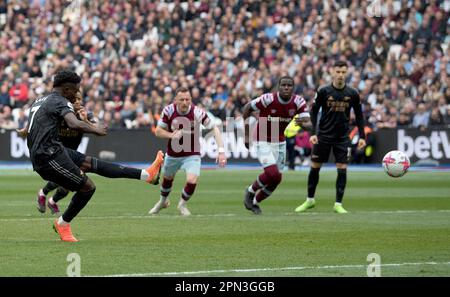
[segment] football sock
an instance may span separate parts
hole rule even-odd
[[[42,190],[44,195],[46,195],[50,192],[57,188],[59,186],[55,183],[50,181],[48,182],[47,183]]]
[[[194,192],[195,190],[196,184],[190,183],[186,183],[186,184],[182,192],[182,199],[186,201],[188,201]]]
[[[55,194],[54,194],[52,199],[54,203],[56,203],[68,195],[69,191],[62,187],[58,187],[58,188]]]
[[[313,198],[315,195],[316,188],[319,181],[319,176],[320,168],[310,168],[310,171],[308,177],[308,196],[309,198]]]
[[[70,203],[68,207],[64,213],[63,212],[62,218],[64,221],[70,223],[73,218],[84,208],[89,201],[93,195],[95,191],[95,187],[94,189],[86,192],[81,192],[79,191],[74,194]]]
[[[171,191],[173,180],[173,179],[171,180],[164,178],[163,177],[163,181],[160,188],[160,199],[163,203],[166,200],[169,195]]]
[[[338,175],[337,173],[336,186],[336,202],[337,202],[341,203],[342,201],[346,185],[347,174],[347,170],[345,169],[337,169]]]
[[[64,220],[62,216],[61,215],[58,219],[58,224],[61,225],[66,225],[70,223],[65,221]]]
[[[282,175],[279,171],[277,166],[273,165],[265,168],[265,174],[268,178],[269,181],[267,185],[259,191],[255,198],[258,203],[269,197],[275,190],[279,184],[280,184],[282,179]]]
[[[257,191],[264,187],[266,185],[260,180],[266,180],[265,175],[265,173],[261,173],[249,188],[249,191],[252,193],[256,193],[256,191]]]
[[[92,158],[92,162],[91,171],[99,175],[110,178],[122,178],[137,179],[146,180],[148,177],[148,173],[144,170],[128,167],[100,160],[96,158]]]
[[[271,165],[264,168],[264,172],[258,176],[254,183],[252,185],[253,192],[255,192],[259,190],[273,182],[278,184],[281,180],[281,174],[278,169],[277,165]]]

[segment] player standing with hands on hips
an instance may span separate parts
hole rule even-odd
[[[342,201],[345,189],[347,177],[347,167],[349,159],[351,156],[351,148],[349,134],[350,109],[353,108],[360,137],[358,144],[358,149],[362,149],[366,146],[364,130],[364,120],[362,112],[360,97],[357,91],[353,88],[346,85],[346,79],[348,68],[347,63],[343,61],[337,61],[332,68],[332,83],[321,87],[318,90],[310,113],[312,124],[312,129],[310,141],[313,145],[311,160],[311,166],[308,178],[308,193],[307,200],[301,205],[294,210],[297,212],[303,212],[315,206],[315,201],[314,197],[319,178],[319,173],[322,163],[327,162],[332,148],[336,163],[337,170],[336,191],[336,201],[334,207],[335,213],[348,213],[342,206]],[[322,110],[318,130],[316,130],[317,118],[320,109]]]

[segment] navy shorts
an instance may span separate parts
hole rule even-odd
[[[39,165],[34,168],[37,173],[45,180],[54,182],[60,186],[71,191],[77,191],[81,189],[86,182],[87,178],[84,172],[81,171],[80,167],[85,159],[85,155],[77,151],[66,148],[64,150],[45,160],[40,160]]]
[[[336,143],[327,143],[319,141],[319,143],[315,144],[312,149],[311,160],[318,163],[327,163],[332,149],[336,164],[337,163],[341,163],[348,164],[351,156],[351,147],[349,141]]]

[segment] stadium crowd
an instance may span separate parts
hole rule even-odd
[[[369,125],[375,130],[384,128],[450,126],[450,1],[391,0],[375,1],[342,0],[256,1],[249,0],[179,1],[114,0],[94,1],[74,0],[70,6],[63,0],[0,0],[0,128],[11,129],[23,127],[27,120],[27,109],[32,101],[50,90],[52,75],[61,68],[71,68],[82,76],[82,86],[85,107],[93,113],[97,120],[108,124],[110,128],[154,128],[162,107],[173,99],[174,90],[181,85],[191,88],[194,103],[199,104],[224,123],[227,117],[240,117],[242,105],[262,93],[272,90],[280,76],[287,74],[295,77],[296,91],[311,102],[318,86],[330,81],[329,68],[336,59],[345,59],[350,66],[348,83],[359,90],[364,103],[364,113]],[[381,7],[369,7],[374,3],[380,3]]]

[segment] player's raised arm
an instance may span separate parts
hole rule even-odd
[[[69,128],[73,129],[80,130],[86,133],[90,133],[95,134],[99,136],[103,136],[107,134],[107,127],[105,126],[99,126],[91,124],[89,124],[83,121],[78,120],[75,114],[71,112],[64,114],[64,119],[69,127]]]

